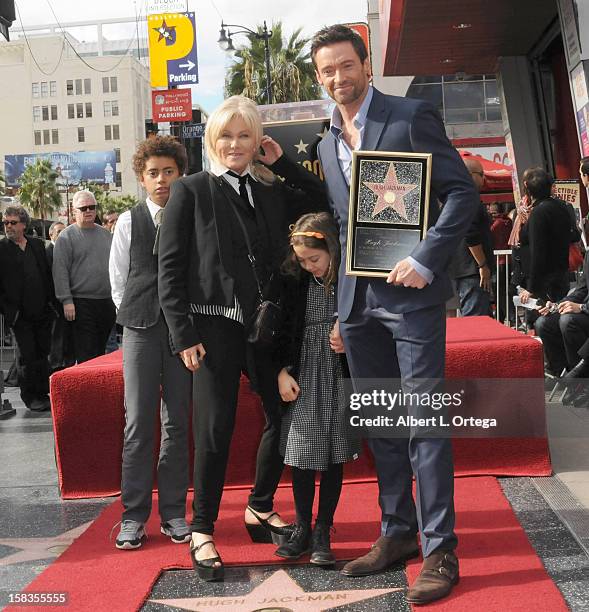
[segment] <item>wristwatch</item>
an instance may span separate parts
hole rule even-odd
[[[580,312],[589,315],[589,305],[586,303],[581,303],[580,306]]]

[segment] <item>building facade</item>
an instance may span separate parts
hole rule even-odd
[[[116,167],[106,171],[105,178],[111,190],[121,194],[131,194],[139,197],[141,192],[132,169],[131,161],[137,142],[145,137],[145,118],[150,116],[150,94],[148,69],[131,55],[108,55],[84,57],[77,51],[78,42],[67,33],[72,46],[66,43],[63,34],[30,35],[23,39],[0,43],[0,108],[3,119],[3,129],[0,141],[0,164],[4,163],[5,156],[89,151],[96,152],[116,151]]]

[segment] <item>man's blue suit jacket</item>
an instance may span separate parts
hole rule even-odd
[[[409,288],[387,284],[385,279],[371,279],[370,283],[382,306],[392,313],[403,313],[445,302],[453,293],[451,282],[446,270],[449,261],[469,227],[479,201],[472,179],[459,155],[449,141],[439,114],[431,104],[424,101],[385,95],[374,88],[373,98],[368,111],[361,150],[432,153],[431,189],[428,222],[430,226],[425,239],[419,243],[412,253],[412,257],[434,273],[433,282],[422,289]],[[337,141],[331,131],[322,140],[318,151],[327,186],[330,204],[339,223],[343,255],[346,251],[349,197],[349,188],[337,158]],[[342,258],[338,284],[338,312],[340,321],[346,321],[352,309],[357,277],[345,275],[345,262]],[[440,211],[440,202],[445,205]]]

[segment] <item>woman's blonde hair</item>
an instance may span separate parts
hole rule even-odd
[[[266,184],[273,183],[276,177],[271,171],[256,160],[257,152],[259,148],[263,134],[262,123],[255,103],[246,97],[236,95],[228,98],[218,107],[213,111],[207,121],[205,131],[205,145],[209,159],[216,163],[221,163],[216,153],[215,146],[223,131],[233,118],[241,118],[252,133],[254,138],[255,151],[252,163],[252,173],[257,179]]]

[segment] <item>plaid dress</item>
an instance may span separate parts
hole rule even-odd
[[[330,464],[343,463],[357,458],[360,451],[360,440],[350,435],[346,426],[343,380],[342,358],[329,347],[329,334],[333,326],[333,317],[335,301],[333,288],[327,296],[324,287],[312,281],[308,287],[304,332],[300,357],[299,380],[300,393],[297,399],[289,404],[282,420],[280,451],[284,458],[285,464],[299,468],[326,471]]]

